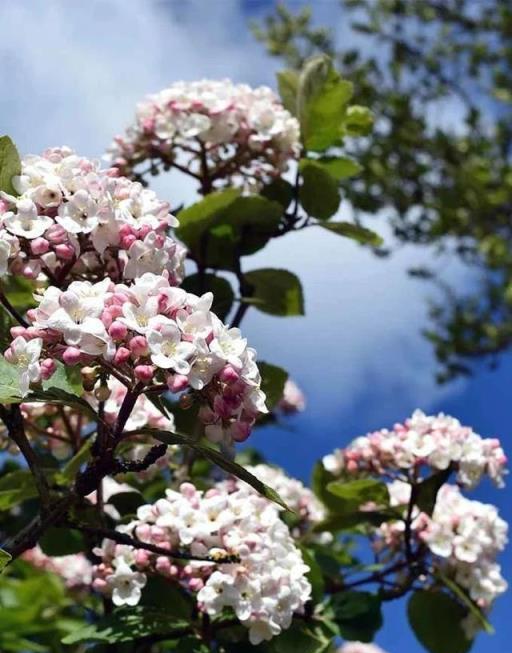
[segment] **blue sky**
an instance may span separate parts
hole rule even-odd
[[[511,436],[510,391],[511,356],[506,356],[497,372],[482,370],[474,377],[440,389],[433,380],[435,365],[431,349],[419,333],[426,320],[426,299],[433,289],[407,277],[405,269],[433,260],[430,251],[406,246],[389,260],[377,260],[369,252],[331,234],[313,229],[275,241],[263,252],[245,260],[246,270],[267,266],[289,268],[302,278],[306,300],[306,317],[279,319],[250,310],[243,328],[262,359],[284,366],[303,388],[308,398],[307,412],[288,421],[285,429],[269,428],[257,432],[251,441],[271,459],[302,479],[307,477],[315,459],[370,429],[387,426],[408,416],[414,408],[450,412],[485,436],[501,436],[506,448]],[[120,132],[132,117],[135,104],[142,96],[179,79],[217,78],[230,77],[237,81],[273,84],[277,63],[267,58],[246,27],[247,17],[259,14],[272,3],[261,0],[19,0],[0,3],[0,58],[0,132],[12,135],[23,153],[37,153],[47,146],[66,144],[89,156],[100,157],[114,134]],[[418,653],[422,650],[407,629],[404,605],[394,604],[386,609],[386,623],[376,641],[390,653]],[[493,638],[482,635],[474,646],[475,653],[512,653],[507,598],[498,601],[493,617],[497,632]],[[194,199],[194,189],[180,177],[159,178],[154,188],[174,205]],[[318,16],[346,38],[346,25],[340,21],[337,1],[314,2]],[[486,486],[474,497],[498,504],[508,522],[512,516],[508,493]],[[445,259],[441,263],[451,281],[461,286],[472,282],[455,261]],[[510,554],[503,560],[509,581],[512,569]],[[457,122],[456,106],[448,118]],[[383,218],[379,229],[388,236]]]

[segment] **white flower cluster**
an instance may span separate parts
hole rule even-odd
[[[52,280],[85,276],[93,279],[106,274],[115,280],[132,279],[146,272],[160,273],[167,269],[171,283],[177,284],[182,280],[185,249],[167,234],[169,227],[177,226],[178,222],[169,212],[169,205],[159,200],[153,191],[143,188],[141,184],[117,176],[117,171],[101,169],[98,163],[79,156],[67,147],[47,149],[42,156],[28,156],[23,159],[21,175],[12,179],[19,196],[15,197],[2,192],[0,196],[0,276],[10,272],[35,279],[41,272]]]
[[[326,515],[324,506],[316,497],[313,492],[300,481],[290,477],[280,468],[265,464],[259,464],[254,466],[246,466],[246,469],[264,483],[275,490],[287,505],[300,519],[300,524],[306,528],[311,525],[322,521]],[[223,483],[229,491],[234,491],[239,488],[251,488],[245,482],[235,478],[231,478]]]
[[[215,81],[203,80],[195,82],[178,82],[156,94],[148,97],[137,106],[135,124],[128,128],[124,136],[117,137],[109,151],[111,161],[122,173],[131,176],[136,166],[143,161],[162,162],[168,165],[178,158],[181,165],[185,164],[191,173],[201,175],[206,161],[210,178],[214,181],[226,180],[232,183],[239,180],[251,184],[270,178],[285,170],[290,158],[297,158],[299,151],[299,123],[282,105],[271,89],[263,86],[253,89],[245,84],[234,84],[229,80]]]
[[[80,553],[61,556],[49,556],[43,552],[39,545],[24,552],[21,558],[38,569],[55,573],[62,578],[67,588],[79,590],[89,588],[92,581],[92,571],[93,567],[85,555]]]
[[[499,516],[495,506],[468,499],[463,496],[457,486],[443,485],[438,493],[434,510],[431,517],[417,509],[413,511],[412,532],[417,541],[425,543],[432,554],[434,567],[439,569],[464,589],[480,608],[486,611],[490,608],[495,599],[507,589],[507,584],[501,574],[501,569],[496,557],[506,547],[508,526]],[[376,542],[376,548],[387,546],[391,552],[403,551],[404,521],[384,523],[376,531],[381,540]],[[407,482],[394,481],[388,485],[392,506],[406,506],[410,499],[411,487]],[[465,626],[472,629],[475,624],[469,619]],[[469,630],[468,635],[475,634]]]
[[[130,285],[115,284],[108,278],[94,284],[87,281],[73,281],[65,291],[53,286],[48,287],[39,299],[39,306],[27,313],[33,326],[12,328],[16,337],[5,354],[7,360],[18,367],[25,392],[30,383],[45,375],[49,377],[55,368],[54,359],[60,359],[67,365],[112,363],[131,383],[152,384],[166,384],[171,391],[178,392],[187,389],[201,402],[199,417],[206,426],[205,434],[211,441],[230,443],[247,439],[257,414],[266,411],[265,396],[260,387],[261,379],[255,360],[257,352],[249,348],[239,329],[226,327],[210,310],[213,298],[211,292],[199,297],[171,285],[167,276],[145,273]],[[40,360],[44,347],[45,359]]]
[[[357,438],[345,449],[338,449],[323,459],[324,467],[334,475],[345,471],[351,474],[367,473],[372,474],[390,474],[413,468],[419,470],[422,465],[427,465],[436,470],[445,470],[451,465],[456,470],[458,483],[467,488],[475,487],[485,473],[499,486],[502,485],[507,459],[497,439],[484,439],[469,427],[462,426],[458,420],[446,415],[428,416],[418,410],[403,424],[396,424],[392,430],[383,429]]]
[[[110,596],[116,605],[135,605],[139,600],[148,574],[161,574],[178,582],[192,592],[197,592],[198,608],[212,616],[220,615],[225,608],[231,608],[241,623],[249,629],[250,640],[254,645],[271,638],[290,626],[294,613],[302,611],[311,594],[311,586],[305,575],[308,570],[285,524],[281,521],[277,507],[247,487],[228,493],[221,485],[206,492],[198,491],[191,483],[184,483],[178,492],[167,490],[165,498],[139,508],[136,521],[119,529],[137,536],[140,540],[171,550],[187,550],[196,557],[211,557],[218,562],[191,561],[179,566],[166,557],[107,541],[96,552],[103,560],[95,569],[94,588]],[[227,562],[230,556],[238,556],[238,562]]]

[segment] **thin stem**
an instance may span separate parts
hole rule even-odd
[[[30,325],[29,324],[18,311],[14,307],[10,302],[6,296],[2,288],[0,288],[0,302],[4,307],[9,314],[21,325],[26,328]]]
[[[253,291],[253,288],[246,280],[241,269],[240,256],[237,257],[235,273],[239,284],[240,303],[231,323],[230,327],[239,327],[246,313],[250,306],[250,304],[244,301],[244,297],[250,297]]]
[[[141,383],[137,383],[133,390],[128,390],[121,405],[114,431],[114,436],[115,440],[119,440],[121,436],[126,423],[141,392],[143,387]]]
[[[412,562],[414,557],[412,549],[412,519],[413,509],[416,502],[418,489],[416,484],[411,484],[411,491],[405,522],[404,541],[405,539],[405,550],[406,558],[408,562]]]
[[[209,562],[222,564],[239,562],[239,557],[235,555],[217,556],[196,556],[183,551],[171,551],[165,548],[145,542],[137,538],[115,530],[88,525],[71,521],[67,521],[65,525],[75,530],[107,539],[111,540],[118,543],[149,551],[155,554],[176,559]]]

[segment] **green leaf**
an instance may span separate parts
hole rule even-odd
[[[316,603],[320,602],[323,597],[325,589],[325,585],[321,568],[315,557],[315,551],[310,549],[303,545],[299,545],[304,562],[309,568],[307,575],[306,575],[312,587],[312,600]]]
[[[327,486],[327,490],[341,501],[341,505],[346,511],[360,509],[362,505],[369,502],[376,503],[379,507],[389,505],[389,492],[387,486],[384,482],[374,479],[369,478],[350,481],[336,481],[330,482]]]
[[[359,242],[360,244],[369,245],[376,247],[382,245],[383,241],[381,237],[376,233],[366,228],[356,224],[345,222],[332,222],[318,225],[332,232]]]
[[[287,181],[281,177],[278,177],[261,189],[260,194],[270,200],[277,202],[286,210],[292,201],[294,194],[294,187]]]
[[[465,653],[471,648],[472,642],[466,638],[461,623],[466,615],[466,609],[445,592],[421,590],[413,593],[409,600],[407,610],[410,625],[418,640],[431,653]]]
[[[320,55],[309,60],[305,65],[300,75],[298,97],[298,103],[302,137],[306,149],[322,151],[338,142],[342,134],[342,128],[348,102],[353,95],[353,87],[351,83],[342,79],[334,69],[329,58],[324,55]]]
[[[173,618],[182,619],[191,621],[193,612],[195,608],[195,604],[191,596],[182,588],[174,584],[170,583],[168,579],[161,576],[149,576],[141,598],[141,605],[148,607],[159,608],[163,605],[168,606],[172,606],[172,614]]]
[[[471,598],[464,589],[459,586],[456,582],[447,576],[440,570],[435,570],[435,575],[460,601],[476,619],[480,624],[483,630],[489,634],[494,634],[494,629],[487,619],[485,615],[475,602]]]
[[[170,653],[210,653],[211,649],[204,641],[197,636],[189,635],[184,637],[180,637],[180,639],[169,643],[170,648],[166,649]]]
[[[16,147],[11,139],[7,135],[0,137],[0,190],[17,197],[18,194],[12,183],[12,177],[21,175],[21,162],[19,154]]]
[[[395,520],[400,517],[396,512],[387,510],[354,511],[349,509],[345,512],[334,513],[328,514],[326,518],[314,525],[313,530],[318,533],[328,531],[334,533],[345,530],[351,530],[359,526],[369,525],[378,526],[387,521]]]
[[[190,448],[222,469],[232,475],[244,481],[256,490],[259,494],[283,507],[283,508],[292,512],[278,494],[271,488],[262,482],[240,465],[234,461],[229,459],[218,451],[208,446],[202,445],[183,434],[150,428],[137,429],[134,433],[139,433],[146,434],[164,443],[172,445],[182,445]]]
[[[218,219],[218,224],[232,227],[238,252],[242,255],[250,255],[262,248],[274,234],[280,222],[284,210],[280,203],[258,195],[253,195],[238,198],[224,210]]]
[[[23,313],[37,305],[37,303],[34,298],[34,287],[32,281],[16,275],[10,275],[1,279],[4,291],[10,302],[17,310]]]
[[[240,192],[238,189],[226,189],[228,190],[218,191],[211,193],[198,202],[180,211],[179,216],[180,226],[175,230],[178,237],[188,243],[196,242],[205,231],[208,226],[215,220],[216,215],[228,206],[239,196]]]
[[[44,390],[48,390],[55,389],[64,391],[70,394],[79,396],[83,393],[83,389],[81,375],[81,370],[80,366],[75,366],[71,367],[65,365],[59,361],[56,361],[56,370],[50,379],[43,381],[42,385]]]
[[[0,478],[0,511],[6,511],[26,500],[33,498],[37,496],[37,490],[32,475],[28,470],[23,469],[14,471]]]
[[[382,626],[381,600],[375,595],[369,592],[350,591],[337,593],[330,598],[328,605],[333,614],[333,619],[337,626],[342,637],[347,640],[366,642],[371,642],[375,634]]]
[[[323,157],[316,160],[332,177],[338,181],[351,177],[362,171],[362,166],[354,160],[348,157]]]
[[[96,422],[98,417],[91,405],[87,401],[76,395],[57,387],[52,387],[42,390],[34,390],[27,396],[26,401],[31,402],[45,403],[72,407],[86,415]]]
[[[195,260],[215,269],[235,270],[239,256],[252,254],[262,248],[274,234],[280,221],[283,211],[281,204],[258,195],[239,197],[239,190],[229,189],[225,191],[212,193],[199,202],[180,212],[179,217],[181,225],[176,231],[179,238],[187,245]]]
[[[349,136],[355,137],[360,136],[366,136],[372,131],[374,120],[372,112],[368,108],[357,105],[353,105],[348,108],[343,123],[344,132]]]
[[[245,281],[252,287],[251,299],[257,309],[265,313],[278,316],[289,316],[304,315],[304,302],[301,284],[297,276],[290,272],[282,269],[265,268],[248,272],[244,276]]]
[[[49,527],[39,540],[39,544],[44,553],[50,556],[61,556],[79,553],[84,551],[85,547],[84,540],[80,533],[74,530],[65,530],[61,528]]]
[[[321,460],[314,465],[313,469],[311,483],[312,490],[324,505],[330,509],[335,510],[339,505],[339,500],[331,493],[327,489],[328,484],[337,478],[330,472],[325,469]]]
[[[118,493],[112,496],[108,500],[108,504],[114,506],[121,516],[130,515],[134,515],[139,507],[145,503],[143,498],[140,492],[135,490],[131,491],[127,491]]]
[[[185,278],[181,286],[186,291],[199,295],[207,291],[211,291],[214,295],[212,311],[223,321],[230,311],[234,300],[234,293],[230,283],[222,277],[211,274],[205,274],[202,279],[199,274],[194,274]]]
[[[0,356],[0,403],[4,404],[15,403],[19,403],[21,400],[21,395],[19,373],[16,367],[8,362],[3,356]]]
[[[299,195],[300,201],[304,209],[308,214],[321,220],[326,220],[333,216],[337,211],[341,201],[341,197],[337,181],[324,166],[316,161],[305,159],[300,160],[299,168],[302,176],[302,184],[299,190]]]
[[[268,653],[327,653],[331,645],[331,637],[327,636],[323,629],[313,623],[307,623],[293,622],[290,628],[286,629],[278,636],[273,638],[265,648]]]
[[[299,85],[299,75],[296,71],[290,70],[284,70],[277,73],[278,86],[279,92],[283,106],[293,115],[297,116],[297,100]]]
[[[432,515],[435,505],[438,492],[442,486],[447,482],[452,472],[451,466],[444,470],[442,470],[432,475],[417,485],[414,489],[414,502],[420,509],[422,511],[429,515]]]
[[[173,618],[172,611],[172,606],[166,606],[165,610],[149,607],[140,606],[129,609],[120,609],[101,619],[95,624],[87,625],[68,635],[61,642],[68,645],[83,642],[103,642],[111,644],[126,642],[145,637],[154,636],[163,636],[168,634],[170,639],[176,636],[177,632],[187,629],[190,624],[188,620],[181,620]]]
[[[12,559],[12,557],[8,552],[3,549],[0,548],[0,574],[1,574]]]
[[[282,397],[286,381],[288,377],[288,373],[283,369],[277,366],[263,362],[258,362],[258,367],[262,378],[261,387],[266,396],[266,404],[270,411],[272,410]]]

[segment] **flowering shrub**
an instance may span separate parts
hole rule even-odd
[[[434,576],[440,574],[454,580],[482,610],[488,611],[495,599],[507,589],[507,584],[501,574],[500,566],[496,561],[497,556],[504,548],[507,542],[507,524],[499,517],[495,507],[465,498],[456,486],[444,485],[439,491],[434,511],[431,516],[414,508],[411,517],[411,535],[419,550],[424,544],[433,556],[432,567]],[[392,521],[382,524],[379,528],[373,546],[387,562],[402,553],[404,536],[404,523]],[[410,503],[411,486],[401,481],[395,481],[388,486],[392,506],[406,506]],[[481,625],[476,616],[470,612],[463,623],[468,637],[472,638]]]
[[[476,486],[485,473],[499,486],[503,485],[504,467],[507,461],[498,439],[483,439],[469,427],[463,427],[457,419],[441,414],[437,416],[428,416],[418,410],[403,424],[396,424],[390,432],[386,429],[355,439],[351,445],[343,450],[337,450],[323,459],[325,468],[336,475],[343,470],[350,474],[359,474],[363,472],[373,474],[400,475],[401,470],[412,468],[419,470],[423,464],[435,470],[446,470],[451,467],[457,470],[457,481],[463,486],[469,488]]]
[[[166,269],[173,286],[183,279],[183,265],[185,250],[167,234],[167,228],[177,226],[178,222],[169,212],[169,205],[159,200],[154,192],[118,176],[115,170],[101,169],[98,163],[79,156],[67,147],[47,149],[42,156],[28,156],[22,160],[19,174],[11,180],[16,194],[2,192],[0,196],[0,274],[5,275],[7,271],[33,279],[42,272],[50,281],[60,284],[75,278],[97,279],[107,273],[110,278],[117,281],[139,277],[145,272],[161,273]]]
[[[348,482],[333,481],[326,487],[342,501],[342,511],[352,513],[347,521],[368,523],[372,539],[372,547],[379,563],[386,566],[386,576],[393,576],[399,592],[410,587],[416,578],[429,587],[444,586],[471,607],[458,624],[462,638],[470,641],[479,629],[487,627],[483,614],[489,611],[495,599],[507,589],[497,558],[507,543],[507,525],[494,506],[465,498],[458,487],[473,489],[487,473],[499,487],[503,487],[506,458],[498,440],[483,438],[448,415],[428,416],[418,410],[403,424],[396,424],[392,430],[384,429],[356,439],[346,447],[324,457],[322,463],[323,472],[331,479],[346,478]],[[460,486],[446,484],[452,472]],[[411,564],[418,568],[411,576]],[[374,478],[381,476],[386,484]]]
[[[16,338],[5,354],[6,359],[17,367],[23,381],[22,394],[28,393],[30,382],[39,381],[41,377],[51,378],[52,362],[60,359],[67,365],[88,364],[115,365],[117,376],[127,384],[162,384],[174,393],[189,388],[198,393],[203,404],[200,417],[206,424],[206,434],[213,441],[246,440],[258,412],[266,412],[264,395],[259,388],[260,378],[255,361],[255,351],[247,347],[238,329],[229,329],[209,310],[213,299],[211,293],[198,297],[170,285],[166,275],[159,276],[148,272],[136,279],[132,285],[114,284],[108,278],[95,284],[87,281],[73,281],[65,291],[49,286],[41,297],[37,308],[29,312],[30,328],[15,327]]]
[[[311,488],[263,460],[254,450],[236,450],[260,424],[281,425],[288,415],[305,410],[304,394],[280,367],[257,359],[239,327],[249,309],[280,317],[304,315],[304,296],[298,276],[280,268],[245,269],[245,260],[275,238],[313,226],[378,247],[379,237],[353,223],[333,221],[341,200],[340,186],[360,169],[358,163],[342,154],[345,139],[367,134],[372,117],[365,108],[351,105],[352,84],[340,78],[326,58],[315,58],[299,73],[285,71],[279,75],[282,104],[270,90],[223,82],[177,83],[140,105],[135,124],[109,151],[114,168],[107,170],[63,147],[21,159],[9,138],[0,137],[0,392],[1,448],[9,453],[0,467],[0,604],[11,623],[0,629],[0,650],[40,651],[130,648],[158,653],[194,651],[277,653],[332,653],[341,637],[344,653],[380,653],[371,641],[382,625],[382,603],[408,595],[408,618],[419,641],[432,653],[466,653],[479,629],[490,629],[486,618],[496,598],[507,589],[497,560],[506,543],[507,528],[494,507],[464,498],[460,489],[474,488],[485,475],[503,487],[506,459],[498,439],[484,439],[449,416],[428,417],[418,411],[403,424],[362,437],[327,456],[314,469]],[[145,164],[150,172],[171,168],[198,180],[200,199],[171,215],[168,205],[147,188]],[[294,181],[281,177],[293,161]],[[359,536],[371,543],[356,551]],[[445,629],[438,638],[440,610]]]
[[[195,594],[199,609],[214,617],[220,615],[225,607],[231,607],[239,620],[249,628],[250,642],[256,644],[272,637],[290,626],[294,612],[302,612],[312,589],[304,574],[308,569],[285,525],[279,518],[277,508],[245,487],[229,493],[222,488],[213,488],[204,494],[188,483],[181,485],[179,492],[167,490],[165,498],[139,508],[136,520],[121,528],[123,533],[132,533],[143,542],[155,545],[164,550],[189,550],[192,556],[211,556],[211,562],[172,563],[168,557],[105,540],[101,549],[96,551],[103,561],[95,570],[94,588],[112,597],[115,605],[134,605],[138,603],[148,574],[160,574],[183,585]]]

